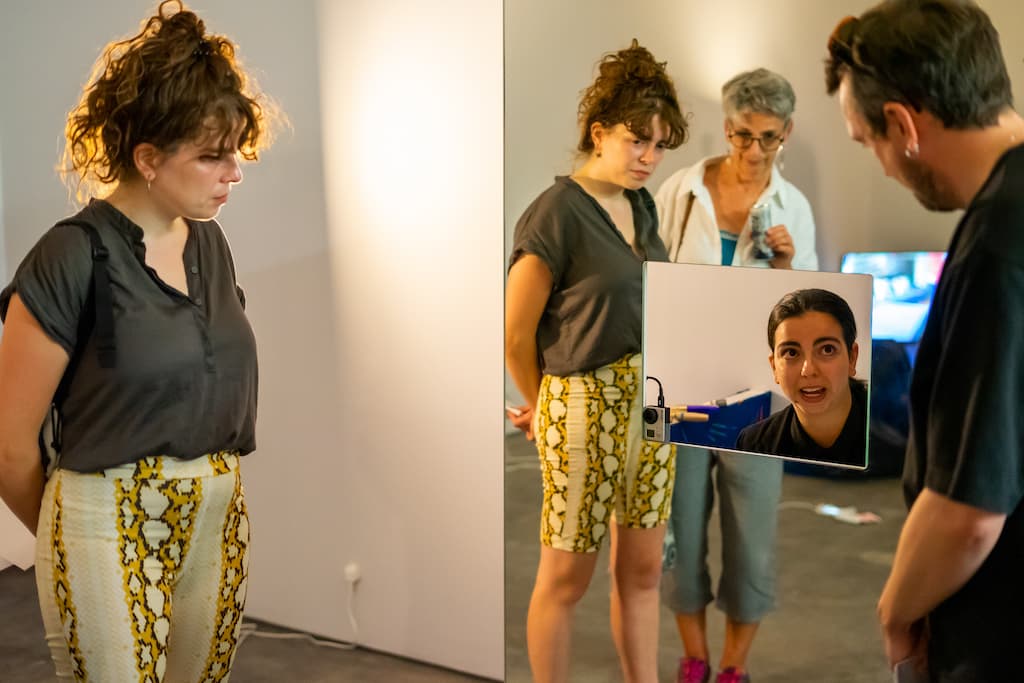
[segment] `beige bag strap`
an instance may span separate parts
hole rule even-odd
[[[682,245],[688,221],[695,198],[693,191],[688,192],[686,207],[683,218],[673,252],[670,256],[670,261],[677,262],[677,258]]]

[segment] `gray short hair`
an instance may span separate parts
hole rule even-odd
[[[722,86],[722,101],[724,113],[731,119],[742,113],[753,112],[776,116],[785,123],[789,122],[795,109],[796,98],[793,88],[784,77],[767,69],[761,68],[737,74]]]

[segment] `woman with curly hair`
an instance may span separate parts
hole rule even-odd
[[[0,496],[37,538],[36,577],[47,640],[60,679],[100,681],[226,681],[233,660],[246,592],[249,534],[238,459],[254,449],[257,376],[256,349],[228,244],[215,218],[242,176],[238,158],[253,160],[268,143],[275,108],[249,84],[228,38],[207,34],[203,21],[176,0],[166,0],[135,36],[107,45],[66,125],[65,173],[80,197],[96,195],[82,210],[52,227],[29,252],[0,298],[5,333],[0,344]],[[55,460],[41,454],[40,427],[53,409]]]
[[[509,372],[528,404],[510,413],[510,420],[538,443],[544,490],[541,524],[541,555],[527,620],[528,653],[535,681],[567,681],[572,614],[589,585],[604,535],[611,533],[611,626],[626,682],[651,683],[657,680],[658,591],[665,521],[669,514],[674,465],[673,447],[642,440],[641,315],[643,261],[668,259],[658,232],[656,208],[644,185],[668,150],[683,144],[688,130],[672,81],[650,52],[633,41],[632,47],[607,56],[600,62],[598,79],[584,92],[579,108],[581,166],[569,176],[560,177],[529,206],[516,226],[506,293],[506,359]]]

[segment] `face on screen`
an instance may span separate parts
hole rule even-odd
[[[860,469],[867,467],[866,423],[867,381],[871,365],[870,342],[871,278],[866,275],[648,262],[645,266],[643,318],[643,356],[645,376],[659,381],[669,414],[665,440],[681,444],[747,452]],[[646,382],[644,405],[657,404],[658,383]],[[705,292],[709,296],[680,296],[679,292]]]
[[[856,364],[859,348],[855,341],[848,351],[839,321],[830,314],[817,311],[810,311],[781,321],[775,332],[775,348],[769,358],[775,380],[805,426],[818,418],[843,417],[849,412],[851,400],[849,378],[856,376]]]

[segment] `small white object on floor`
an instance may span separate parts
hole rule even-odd
[[[845,507],[840,507],[830,504],[823,503],[815,506],[815,512],[820,515],[831,517],[842,522],[855,525],[879,523],[881,519],[877,514],[870,512],[862,511],[858,511],[856,507],[851,506]]]

